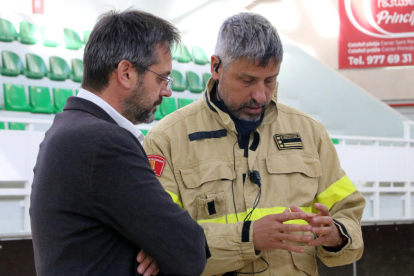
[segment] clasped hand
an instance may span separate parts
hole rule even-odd
[[[324,205],[319,203],[314,204],[315,209],[319,210],[319,214],[310,214],[305,212],[295,205],[291,205],[291,213],[288,208],[282,214],[269,215],[257,220],[253,225],[253,243],[256,251],[261,251],[271,249],[281,249],[299,253],[303,253],[305,248],[286,242],[300,242],[305,243],[309,246],[316,246],[321,245],[327,247],[338,248],[343,246],[344,241],[329,212],[328,208]],[[137,255],[137,260],[139,264],[137,271],[145,276],[157,275],[159,271],[156,261],[142,250]],[[307,221],[308,225],[292,224],[283,224],[284,221],[300,219]],[[310,232],[318,236],[313,240],[311,235],[294,234],[290,232]]]
[[[320,211],[318,214],[310,214],[303,211],[297,206],[291,206],[292,213],[287,208],[282,214],[270,215],[266,216],[256,221],[253,225],[253,242],[255,250],[259,251],[271,249],[281,249],[299,253],[303,253],[305,248],[287,242],[300,242],[305,243],[309,246],[316,246],[320,245],[328,247],[338,248],[342,246],[344,242],[338,229],[334,223],[327,207],[319,203],[315,203],[314,208]],[[301,219],[306,221],[310,225],[290,224],[283,224],[284,221]],[[295,234],[290,232],[310,232],[319,236],[315,239],[312,239],[312,235]]]

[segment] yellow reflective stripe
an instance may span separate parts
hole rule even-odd
[[[356,191],[355,187],[348,177],[345,174],[345,176],[328,187],[325,191],[320,194],[315,198],[314,203],[320,203],[326,206],[327,206],[329,210],[334,204],[340,201]],[[311,210],[315,213],[319,212],[315,209]]]
[[[244,212],[237,213],[237,218],[235,213],[224,216],[217,218],[211,219],[197,220],[198,223],[211,223],[232,224],[238,222],[236,221],[243,222],[247,215],[252,210],[251,208]],[[264,216],[283,213],[286,209],[286,207],[273,207],[271,208],[257,208],[254,210],[250,219],[252,221],[254,221],[264,217]],[[283,223],[290,224],[301,224],[305,225],[309,223],[303,220],[291,220]],[[309,214],[312,210],[312,207],[300,207],[300,209]]]
[[[167,190],[165,191],[171,196],[173,201],[176,203],[183,209],[183,205],[181,201],[179,200],[177,195]]]

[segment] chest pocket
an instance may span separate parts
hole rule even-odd
[[[316,158],[310,157],[306,157],[299,154],[290,154],[286,155],[271,155],[266,158],[266,165],[267,169],[270,174],[282,174],[297,173],[301,173],[309,177],[318,177],[322,175],[321,166],[320,161]]]
[[[203,163],[188,169],[181,169],[180,172],[186,189],[185,194],[185,198],[189,198],[195,200],[188,205],[193,206],[191,216],[197,220],[201,220],[216,219],[216,222],[226,223],[226,217],[227,213],[226,208],[226,195],[225,191],[229,188],[231,189],[231,181],[235,179],[235,173],[228,163],[223,161],[216,161],[212,162]]]
[[[322,175],[321,165],[319,159],[315,157],[308,157],[293,153],[291,154],[285,154],[271,155],[266,158],[267,177],[266,182],[271,184],[267,186],[267,193],[275,197],[276,201],[285,206],[289,206],[293,204],[300,206],[311,206],[314,198],[318,191],[319,181],[318,177]],[[263,179],[261,183],[266,183]]]

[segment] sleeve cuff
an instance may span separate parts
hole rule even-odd
[[[339,231],[342,237],[345,241],[345,242],[342,247],[338,248],[335,248],[322,246],[322,248],[326,251],[330,253],[338,253],[342,251],[345,248],[349,247],[352,243],[352,237],[349,235],[347,230],[345,226],[340,222],[335,219],[333,219],[334,224],[335,224]]]
[[[261,251],[255,251],[253,241],[253,227],[254,221],[246,221],[242,224],[241,235],[241,252],[243,256],[243,258],[246,262],[250,262],[255,260],[261,256]]]

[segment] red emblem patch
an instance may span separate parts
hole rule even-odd
[[[165,166],[166,160],[167,159],[163,157],[158,155],[148,155],[148,157],[151,167],[154,171],[156,175],[156,176],[161,177],[162,174]]]

